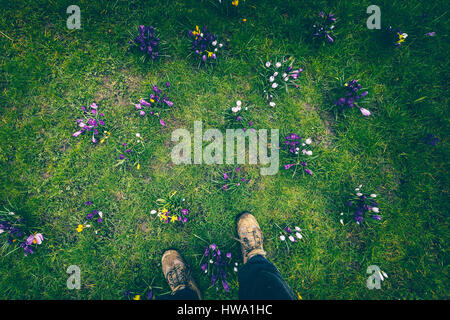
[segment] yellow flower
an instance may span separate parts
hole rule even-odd
[[[136,295],[133,299],[134,300],[140,300],[140,298],[141,300],[140,295]]]
[[[302,299],[301,295],[297,292],[297,297],[298,295],[299,300],[303,300]]]
[[[140,164],[137,164],[137,170],[140,170]]]
[[[176,222],[178,219],[178,217],[174,215],[173,217],[172,215],[170,222]]]
[[[150,102],[153,103],[156,101],[154,99],[150,99]]]
[[[104,143],[105,139],[106,138],[104,138],[100,140],[100,144]]]
[[[77,232],[82,232],[84,228],[85,227],[81,224],[80,223],[76,229]]]
[[[162,211],[162,213],[167,213],[168,211],[168,209],[167,208],[163,208]]]
[[[237,7],[239,3],[239,1],[237,0],[233,0],[232,3],[232,5]]]
[[[248,20],[245,18],[244,17],[243,22],[246,22]]]
[[[212,57],[211,56],[213,53],[206,50],[204,50],[208,53],[208,57]]]

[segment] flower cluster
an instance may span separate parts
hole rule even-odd
[[[89,208],[89,213],[86,214],[84,223],[80,224],[78,224],[76,230],[78,233],[82,232],[85,228],[98,227],[103,223],[103,212],[96,209],[90,210]],[[83,204],[87,207],[90,207],[93,203],[90,201],[88,201]],[[97,234],[99,230],[95,230],[94,233]]]
[[[297,68],[299,69],[293,67],[294,59],[291,57],[287,58],[283,57],[283,58],[274,62],[270,61],[263,63],[263,68],[261,75],[264,96],[268,102],[271,107],[275,107],[276,103],[272,100],[278,96],[278,92],[284,89],[287,93],[289,86],[293,86],[298,89],[300,87],[296,82],[300,73],[304,70],[301,68]]]
[[[125,165],[132,163],[133,167],[135,165],[137,170],[140,170],[140,165],[138,157],[144,150],[144,140],[140,133],[136,133],[136,139],[137,137],[136,143],[132,144],[124,143],[121,144],[121,150],[119,150],[119,157],[118,155],[119,160],[117,162],[114,166]]]
[[[216,290],[219,290],[219,286],[220,284],[227,293],[230,289],[229,284],[226,279],[228,269],[233,268],[234,272],[238,272],[238,264],[236,261],[233,265],[231,252],[227,252],[224,256],[216,244],[211,244],[205,248],[204,254],[201,260],[206,259],[207,262],[201,263],[201,268],[204,274],[211,274],[211,286],[216,288]]]
[[[237,99],[236,105],[227,110],[226,111],[224,117],[226,121],[229,128],[242,128],[246,132],[247,128],[253,127],[253,121],[248,118],[248,113],[249,105],[243,105],[241,101]]]
[[[195,30],[188,30],[188,37],[191,38],[192,42],[191,48],[202,64],[203,63],[207,63],[215,61],[217,59],[217,55],[223,46],[223,43],[218,42],[217,35],[210,33],[205,25],[201,30],[196,25]]]
[[[336,18],[335,18],[333,13],[329,13],[327,16],[322,10],[318,15],[320,19],[313,25],[314,31],[313,36],[317,39],[326,39],[329,43],[333,43],[334,42],[334,38],[332,37],[334,29],[334,23],[336,22]]]
[[[150,214],[154,215],[155,213],[160,219],[160,221],[167,224],[176,222],[184,224],[188,221],[189,210],[185,207],[185,198],[179,197],[181,196],[176,196],[177,192],[178,191],[174,191],[169,197],[165,198],[161,198],[156,200],[158,208],[157,210],[151,210]]]
[[[220,181],[214,181],[220,185],[222,190],[225,191],[229,191],[234,192],[236,191],[246,184],[250,183],[250,179],[247,179],[244,172],[242,168],[238,167],[234,169],[230,170],[220,173]]]
[[[378,207],[378,203],[375,200],[377,194],[371,194],[368,196],[364,195],[361,191],[362,185],[359,185],[355,190],[356,192],[354,196],[347,202],[347,206],[353,211],[353,217],[356,223],[359,224],[363,222],[366,215],[370,215],[371,218],[375,220],[381,220],[382,217],[379,214],[380,211]],[[340,223],[344,224],[343,217],[342,219],[343,213],[341,213]]]
[[[361,93],[357,92],[362,88],[362,85],[357,82],[357,80],[352,80],[349,82],[344,84],[346,91],[345,96],[338,99],[333,103],[340,108],[338,109],[341,111],[346,107],[351,108],[355,107],[359,108],[363,116],[370,116],[371,112],[368,110],[359,106],[358,102],[361,98],[366,96],[368,93],[368,91],[364,91]]]
[[[77,137],[85,132],[92,132],[92,141],[94,144],[98,141],[96,137],[99,135],[99,129],[105,125],[103,118],[104,114],[98,112],[98,107],[96,103],[92,103],[87,109],[85,106],[80,107],[83,111],[83,119],[78,119],[76,120],[78,127],[81,129],[72,134],[73,137]],[[100,140],[100,144],[104,142],[110,134],[107,130],[103,132],[107,135]]]
[[[154,27],[141,25],[138,28],[138,35],[133,39],[128,42],[136,47],[147,56],[149,56],[152,60],[156,59],[159,55],[159,51],[158,47],[160,42],[160,38],[156,35],[156,31]]]
[[[301,234],[302,230],[299,226],[294,226],[293,230],[289,225],[286,225],[286,227],[282,228],[276,224],[274,224],[278,227],[279,231],[279,239],[286,244],[286,247],[289,252],[289,243],[296,243],[300,240],[303,239],[303,235]]]
[[[36,232],[31,234],[25,239],[24,237],[26,233],[23,230],[23,219],[17,216],[14,212],[10,211],[0,211],[0,235],[6,235],[6,241],[7,245],[19,244],[19,247],[23,248],[26,256],[34,253],[34,246],[42,244],[44,238],[42,234]]]
[[[161,117],[160,113],[168,108],[173,106],[175,104],[169,100],[166,93],[162,93],[164,92],[156,85],[152,87],[153,92],[149,96],[148,101],[141,98],[135,106],[138,111],[140,116],[144,116],[147,114],[150,116],[154,116],[158,118],[160,124],[164,127],[167,125]],[[166,81],[165,85],[168,90],[170,87],[170,83]]]
[[[386,33],[390,43],[394,43],[392,44],[396,47],[399,47],[403,45],[405,41],[408,36],[409,35],[403,32],[402,32],[400,28],[393,28],[392,26],[388,26],[386,30]]]
[[[307,167],[308,165],[307,161],[313,160],[317,157],[313,157],[313,153],[311,149],[312,139],[309,138],[304,140],[301,136],[291,133],[286,135],[282,148],[286,153],[290,163],[284,165],[284,169],[288,170],[295,167],[294,174],[293,172],[294,176],[299,165],[306,174],[312,175],[312,171]]]

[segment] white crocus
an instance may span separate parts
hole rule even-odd
[[[296,225],[294,229],[297,231],[302,231],[301,228],[300,228],[297,226]]]
[[[234,272],[238,272],[238,271],[237,267],[235,267],[233,268]]]
[[[271,64],[268,60],[265,64],[265,65],[268,69],[271,65]]]
[[[278,238],[280,238],[280,240],[285,241],[285,237],[286,236],[282,235]]]
[[[310,156],[313,154],[311,150],[307,150],[309,151],[306,151],[306,153],[309,157]]]
[[[239,100],[238,101],[237,99],[236,104],[239,108],[242,104],[243,103]]]
[[[379,208],[377,207],[373,207],[372,210],[374,213],[379,213]]]
[[[276,103],[275,105],[275,102],[271,102],[268,104],[272,107],[275,107]]]
[[[281,67],[281,63],[279,62],[277,62],[276,65],[277,68],[280,68]]]
[[[137,138],[141,137],[140,133],[136,133],[136,137],[139,137]]]
[[[295,240],[295,238],[291,235],[290,237],[289,235],[289,240],[292,242],[296,241]]]
[[[296,236],[298,239],[302,239],[302,235],[298,232],[296,232]]]
[[[272,88],[277,88],[278,86],[278,84],[277,83],[273,83],[272,86]]]
[[[217,41],[213,41],[211,44],[213,45],[211,46],[216,46],[217,45]]]
[[[362,193],[358,192],[357,194],[356,192],[356,196],[360,197],[361,195],[362,197]]]
[[[285,77],[284,80],[286,83],[289,79],[289,77]]]
[[[273,76],[276,77],[278,74],[278,72],[274,72]]]
[[[376,198],[376,194],[371,194],[370,197],[375,198]]]
[[[342,225],[344,225],[343,219],[341,219],[339,220]]]
[[[156,210],[152,210],[151,209],[150,214],[155,214],[158,212]]]
[[[269,79],[270,82],[273,82],[274,81],[274,77],[272,75]]]
[[[101,219],[103,216],[103,212],[101,211],[99,211],[98,214],[100,217]]]
[[[312,140],[309,138],[305,140],[305,143],[308,145],[312,143]]]
[[[360,110],[364,117],[365,116],[370,116],[371,114],[372,113],[368,110],[363,108],[360,108]]]
[[[285,73],[281,76],[284,78],[288,77],[287,76],[287,73]]]
[[[221,43],[219,43],[219,47],[223,47],[223,44]]]

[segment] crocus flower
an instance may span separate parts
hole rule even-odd
[[[365,116],[370,116],[371,112],[369,110],[362,108],[360,108],[361,113]]]

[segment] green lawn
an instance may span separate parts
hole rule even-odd
[[[247,209],[257,217],[265,236],[265,249],[295,293],[306,299],[448,299],[448,142],[449,124],[448,101],[448,1],[439,1],[315,1],[241,1],[234,11],[226,12],[217,8],[218,1],[0,1],[0,93],[0,205],[22,216],[27,229],[44,234],[44,240],[33,255],[24,256],[22,247],[7,255],[16,246],[8,246],[0,256],[0,299],[126,299],[124,291],[144,295],[152,285],[155,296],[170,291],[161,271],[160,255],[167,248],[180,248],[206,299],[237,299],[237,277],[231,274],[230,293],[209,288],[210,280],[202,276],[199,263],[206,243],[215,243],[241,261],[235,226],[235,215]],[[173,165],[170,155],[172,131],[180,127],[193,131],[193,121],[203,121],[203,128],[225,128],[223,113],[239,100],[255,105],[250,114],[257,128],[276,128],[283,132],[294,132],[313,139],[317,156],[312,176],[290,173],[281,168],[276,176],[260,176],[258,165],[244,165],[251,182],[236,193],[225,192],[212,181],[227,166],[197,165]],[[258,86],[258,69],[262,62],[280,55],[292,55],[304,70],[299,78],[300,88],[280,96],[274,109],[268,106]],[[227,43],[228,51],[212,69],[199,68],[189,55],[187,29],[205,25]],[[360,183],[368,193],[376,193],[383,220],[358,225],[348,216],[343,226],[338,222],[349,196]],[[130,36],[140,24],[156,26],[167,45],[167,57],[143,63],[138,53],[127,51]],[[175,104],[164,119],[168,125],[164,128],[156,121],[139,117],[133,104],[149,94],[153,85],[161,85],[171,82],[169,97]],[[104,143],[93,145],[87,135],[72,137],[82,107],[94,102],[98,104],[111,135]],[[334,89],[355,78],[369,91],[365,105],[373,114],[365,118],[354,108],[337,115],[333,110]],[[156,207],[156,200],[175,191],[186,199],[190,220],[184,225],[165,224],[149,212]],[[376,3],[381,9],[382,28],[393,25],[410,35],[400,49],[381,43],[380,31],[366,29],[367,7]],[[319,11],[334,12],[337,19],[334,44],[312,40],[313,19]],[[134,141],[136,132],[142,134],[146,146],[139,159],[140,168],[116,166],[122,143]],[[83,205],[88,200],[104,213],[104,223],[98,235],[88,228],[79,233],[75,230],[87,212]],[[276,225],[294,224],[303,228],[304,240],[292,246],[289,254],[278,236]],[[379,291],[366,288],[367,266],[377,265],[389,275]],[[73,3],[81,8],[81,30],[66,29],[66,8]],[[81,267],[81,290],[68,290],[66,270],[71,264]],[[440,138],[435,147],[423,141],[430,133]],[[435,37],[424,36],[434,30]]]

